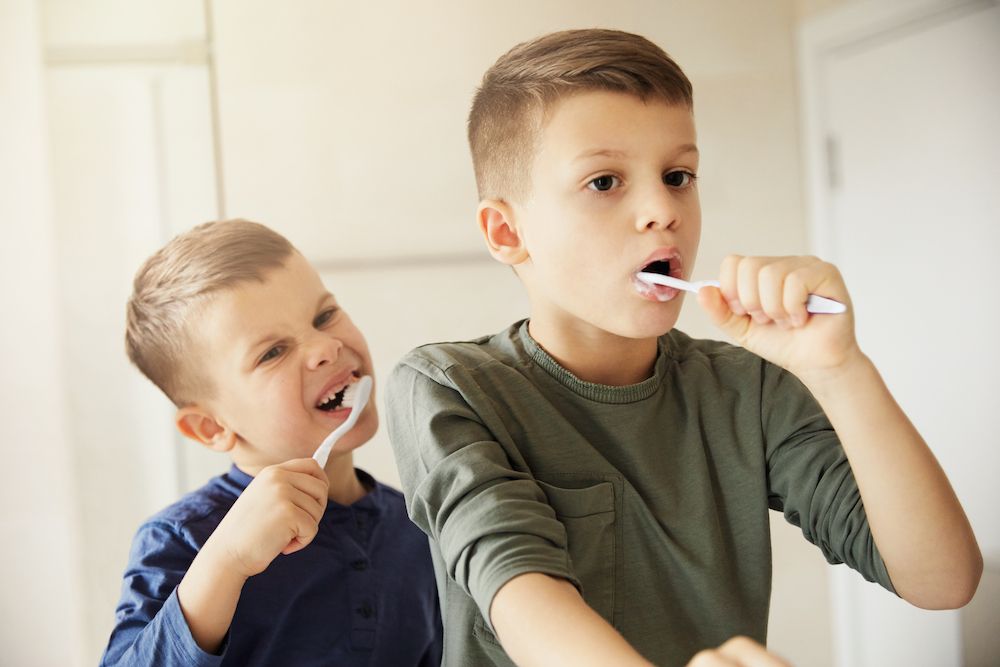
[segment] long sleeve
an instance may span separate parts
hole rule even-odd
[[[176,588],[196,555],[197,548],[167,525],[156,522],[144,524],[139,530],[133,542],[124,578],[121,597],[116,612],[116,624],[100,664],[104,666],[207,667],[221,664],[222,655],[209,655],[195,643],[179,605]],[[222,646],[224,655],[227,640]]]
[[[455,364],[443,370],[420,358],[411,358],[397,366],[387,384],[388,426],[408,503],[409,516],[437,545],[448,576],[473,598],[487,624],[493,595],[509,580],[521,573],[540,572],[567,579],[578,586],[568,555],[566,531],[518,451],[505,424],[491,407],[491,402],[462,366]]]
[[[761,423],[766,443],[770,506],[784,513],[786,520],[800,528],[807,539],[818,547],[830,564],[846,564],[869,581],[875,582],[894,592],[887,570],[874,542],[853,472],[837,436],[819,405],[805,387],[792,374],[766,363],[763,375]]]

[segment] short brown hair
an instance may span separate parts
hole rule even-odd
[[[191,328],[193,315],[210,294],[250,282],[263,282],[266,271],[283,266],[295,249],[286,238],[261,224],[244,220],[231,220],[205,223],[175,237],[142,265],[134,278],[133,292],[127,304],[126,327],[126,350],[131,361],[179,407],[191,404],[212,390],[210,381],[196,373],[195,353]]]
[[[643,100],[656,99],[671,104],[693,106],[692,85],[680,68],[662,49],[643,37],[622,31],[602,29],[581,29],[552,33],[518,45],[499,58],[486,73],[475,96],[468,121],[468,134],[480,199],[503,199],[528,195],[528,172],[546,110],[559,99],[578,92],[600,90],[620,92],[633,95]]]

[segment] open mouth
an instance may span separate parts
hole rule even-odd
[[[648,264],[642,268],[641,272],[653,273],[671,277],[671,264],[670,260],[657,260]]]
[[[331,412],[343,406],[345,395],[349,387],[357,381],[358,377],[357,373],[352,373],[348,382],[339,388],[331,390],[319,400],[315,407],[320,410],[326,412]]]
[[[632,283],[634,288],[643,298],[659,302],[665,302],[673,299],[680,293],[677,289],[663,285],[651,284],[639,278],[636,274],[641,273],[650,273],[679,278],[683,278],[683,270],[682,263],[676,249],[664,249],[654,254],[650,260],[640,267],[632,277]]]

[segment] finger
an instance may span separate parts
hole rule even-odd
[[[686,667],[740,667],[739,663],[728,657],[721,655],[719,651],[715,650],[703,650],[694,656]]]
[[[301,550],[310,544],[318,532],[318,525],[309,514],[300,509],[296,508],[295,520],[293,524],[295,535],[284,548],[281,553],[288,554]]]
[[[325,481],[304,473],[289,473],[287,479],[287,483],[292,487],[311,496],[318,504],[325,507],[328,499],[329,489],[329,484]]]
[[[289,502],[297,509],[304,511],[313,518],[314,523],[320,521],[326,509],[326,498],[324,497],[319,500],[314,496],[294,487],[289,487],[284,497]]]
[[[738,298],[744,309],[758,324],[765,324],[771,322],[762,309],[759,294],[759,274],[761,266],[766,258],[746,257],[739,264],[737,271],[737,286]]]
[[[329,488],[329,484],[325,474],[315,461],[308,459],[297,459],[263,469],[254,481],[262,486],[273,485],[298,489],[312,496],[319,503],[325,506]],[[318,476],[314,475],[317,470],[320,474]],[[306,462],[311,462],[311,466]]]
[[[740,302],[737,287],[738,268],[740,263],[744,258],[740,255],[729,255],[724,259],[720,269],[719,281],[722,294],[732,312],[738,315],[745,315],[746,311]]]
[[[790,315],[785,306],[784,293],[784,284],[788,277],[802,266],[805,258],[795,257],[790,257],[773,260],[765,264],[759,271],[759,291],[762,310],[772,320],[784,328],[788,328]]]
[[[740,636],[732,638],[719,647],[719,653],[733,660],[742,667],[790,667],[788,663],[774,654],[769,652],[762,646],[749,638]]]
[[[277,465],[281,469],[295,472],[306,473],[324,481],[328,482],[327,476],[324,470],[312,457],[308,458],[293,459]]]
[[[721,290],[713,287],[703,287],[696,295],[699,304],[706,312],[714,324],[735,340],[740,341],[748,329],[751,320],[749,316],[735,313],[727,303]]]
[[[803,270],[800,268],[788,274],[784,280],[782,299],[784,308],[788,315],[789,323],[794,327],[801,327],[807,322],[809,317],[806,307],[809,292],[805,282]]]

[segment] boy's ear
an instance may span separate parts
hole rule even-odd
[[[197,405],[191,405],[178,409],[174,419],[178,429],[183,435],[213,450],[223,452],[231,450],[236,442],[236,433],[218,422],[213,416],[202,407]]]
[[[489,251],[494,258],[503,263],[513,266],[521,263],[528,259],[529,255],[522,236],[514,221],[513,210],[509,204],[501,200],[482,200],[479,205],[477,212],[479,227],[486,241]]]

